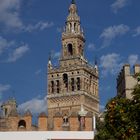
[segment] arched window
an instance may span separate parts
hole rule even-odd
[[[68,75],[67,74],[63,74],[63,81],[66,89],[67,88],[68,90]]]
[[[74,91],[74,78],[71,78],[71,90]]]
[[[76,31],[76,23],[74,23],[74,31]]]
[[[20,120],[18,124],[18,128],[26,128],[26,124],[25,120]]]
[[[5,108],[5,116],[7,116],[8,110],[9,109]]]
[[[60,84],[58,79],[56,82],[57,89],[57,93],[61,92],[60,91],[59,87],[60,89]]]
[[[63,118],[63,124],[65,124],[69,123],[68,117],[65,113],[65,116]]]
[[[77,80],[77,90],[80,90],[80,77],[78,77]]]
[[[54,93],[54,81],[51,81],[51,92]]]
[[[68,54],[72,56],[73,54],[73,48],[72,44],[68,44]]]

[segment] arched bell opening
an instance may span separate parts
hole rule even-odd
[[[72,44],[68,44],[68,53],[71,57],[73,54],[73,48]]]

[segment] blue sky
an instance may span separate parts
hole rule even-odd
[[[46,110],[47,77],[47,65],[49,52],[52,52],[53,60],[53,64],[56,65],[61,49],[61,31],[64,25],[68,14],[68,10],[71,0],[0,0],[0,103],[12,97],[15,97],[19,106],[19,109],[23,110],[30,109],[34,114]],[[75,0],[78,8],[78,13],[81,18],[81,24],[84,29],[86,40],[85,55],[89,62],[89,63],[94,64],[94,59],[97,57],[100,74],[100,86],[99,90],[100,98],[100,103],[103,107],[110,98],[116,95],[116,77],[123,64],[130,63],[132,68],[135,63],[140,63],[140,45],[140,19],[139,17],[140,13],[140,0]]]

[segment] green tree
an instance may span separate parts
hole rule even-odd
[[[110,100],[106,105],[105,118],[104,122],[100,122],[98,118],[97,125],[97,135],[95,136],[95,140],[136,140],[140,140],[140,73],[134,76],[136,77],[138,82],[132,93],[133,98],[131,100],[117,96],[111,99]]]
[[[105,121],[101,121],[100,118],[96,118],[97,125],[96,123],[97,134],[95,136],[94,140],[114,140],[114,137],[111,136],[109,132],[105,126]]]
[[[119,97],[118,96],[113,98],[106,104],[105,118],[104,122],[97,121],[97,132],[98,132],[96,136],[95,135],[95,140],[132,140],[137,140],[137,124],[136,120],[134,116],[136,114],[132,113],[135,111],[135,107],[136,107],[133,103],[133,101],[125,98]]]
[[[107,130],[109,131],[111,135],[113,135],[116,139],[123,140],[127,140],[131,139],[135,140],[136,138],[136,132],[137,126],[136,122],[133,118],[133,114],[131,113],[133,109],[131,105],[131,100],[124,98],[118,97],[118,96],[110,100],[106,106],[107,112],[106,110],[105,121]]]
[[[138,136],[138,140],[140,139],[140,85],[138,84],[137,83],[136,88],[135,86],[133,93],[132,91],[133,99],[131,104],[132,108],[132,114],[133,118],[132,116],[134,122],[135,121],[136,121],[137,127],[136,131],[137,131]],[[139,80],[138,81],[139,83]]]

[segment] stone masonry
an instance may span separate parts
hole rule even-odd
[[[135,65],[134,68],[133,72],[131,73],[130,65],[129,64],[125,64],[127,65],[124,65],[119,75],[118,74],[117,83],[117,94],[123,97],[125,97],[129,99],[133,98],[132,97],[131,93],[132,93],[134,88],[140,81],[138,79],[138,74],[140,74],[140,65],[138,64]]]

